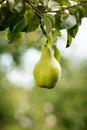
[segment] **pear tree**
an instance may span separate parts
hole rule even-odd
[[[70,46],[72,42],[72,38],[76,38],[75,37],[78,31],[78,29],[81,24],[83,18],[86,17],[87,17],[87,0],[0,0],[0,31],[2,31],[8,28],[8,34],[7,32],[8,39],[8,43],[12,43],[13,40],[17,38],[17,39],[19,38],[20,39],[22,31],[23,32],[28,32],[35,31],[39,26],[42,32],[42,35],[45,35],[48,40],[48,43],[50,40],[51,44],[55,44],[53,43],[56,42],[58,36],[61,36],[61,32],[59,32],[63,29],[66,29],[67,37],[67,42],[66,47],[68,47]],[[51,40],[54,39],[56,40]]]
[[[12,43],[16,40],[21,39],[21,35],[23,32],[26,33],[33,32],[39,29],[41,33],[41,37],[44,37],[45,41],[44,45],[40,45],[44,47],[42,47],[42,55],[40,60],[37,64],[34,70],[34,76],[36,81],[39,86],[43,87],[50,88],[54,87],[61,74],[61,68],[58,61],[60,60],[60,53],[56,43],[57,43],[57,39],[62,36],[61,31],[61,30],[65,29],[67,34],[67,38],[66,47],[68,47],[71,45],[73,37],[74,39],[78,31],[80,24],[81,26],[82,20],[83,18],[87,17],[87,0],[0,0],[0,31],[8,30],[7,31],[8,44]],[[49,82],[45,80],[49,78]],[[52,53],[51,49],[52,49],[54,53]],[[43,76],[43,80],[41,79]],[[38,74],[39,78],[37,76]],[[40,79],[40,81],[37,80]],[[39,71],[40,68],[40,73]],[[39,65],[39,69],[38,67]],[[46,69],[47,67],[47,71]]]

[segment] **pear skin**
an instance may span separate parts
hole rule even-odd
[[[46,45],[44,45],[42,49],[42,54],[40,59],[37,64],[36,64],[33,72],[34,76],[34,78],[38,86],[41,87],[50,89],[54,87],[59,79],[60,79],[61,75],[61,67],[59,63],[55,58],[53,55],[51,48]]]

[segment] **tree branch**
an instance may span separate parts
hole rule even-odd
[[[25,0],[31,7],[31,8],[35,10],[38,15],[42,18],[44,13],[56,13],[63,14],[65,10],[68,10],[72,8],[78,6],[76,5],[80,5],[87,4],[87,2],[79,2],[76,4],[71,6],[65,7],[61,7],[61,9],[57,10],[49,10],[51,11],[48,10],[41,12],[36,8],[38,7],[36,7],[32,4],[30,0]]]
[[[40,27],[44,35],[47,37],[46,31],[45,31],[41,21],[41,18],[40,20]]]
[[[31,7],[34,11],[35,10],[38,15],[42,18],[43,14],[32,4],[30,0],[25,0]]]
[[[47,11],[49,10],[42,12],[45,13],[56,13],[63,14],[65,9],[66,10],[73,9],[71,8],[78,6],[76,5],[80,5],[87,4],[87,2],[81,2],[72,6],[64,7],[60,8],[62,9],[57,10],[53,10]]]

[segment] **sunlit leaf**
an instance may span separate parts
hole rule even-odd
[[[67,0],[53,0],[59,3],[61,5],[65,5],[70,6],[71,5],[69,1]]]
[[[53,30],[53,34],[54,32],[57,36],[61,37],[61,32],[58,30]]]

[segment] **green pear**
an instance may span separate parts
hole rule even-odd
[[[61,73],[61,67],[59,63],[55,58],[50,47],[47,46],[49,45],[44,45],[42,49],[42,54],[40,59],[36,65],[34,69],[34,72],[33,72],[35,80],[38,86],[41,87],[47,88],[49,89],[54,87],[59,79],[60,79]]]

